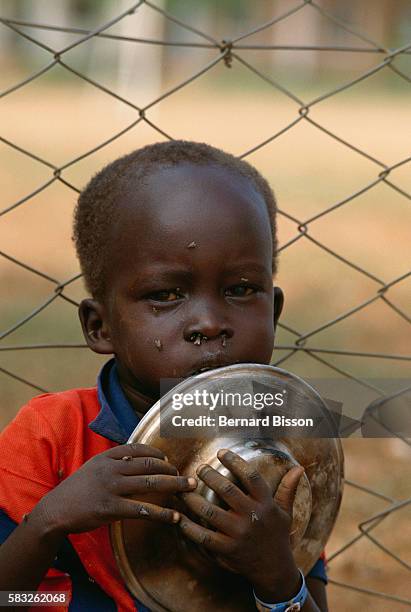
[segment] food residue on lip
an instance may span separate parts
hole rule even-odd
[[[225,347],[226,345],[227,336],[224,334],[223,333],[222,340],[222,346]]]
[[[157,310],[159,309],[154,306],[152,306],[152,311],[155,315],[156,314],[160,311]]]
[[[155,339],[154,342],[155,347],[160,351],[163,349],[163,345],[160,339]]]
[[[197,243],[194,241],[190,242],[187,246],[187,248],[195,248],[197,247]]]

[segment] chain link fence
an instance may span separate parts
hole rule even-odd
[[[409,290],[410,274],[405,261],[401,274],[383,276],[333,246],[325,235],[321,240],[315,230],[325,218],[338,225],[340,220],[335,211],[361,205],[362,196],[374,193],[381,184],[388,189],[385,194],[388,208],[392,194],[408,211],[410,196],[402,171],[406,166],[410,169],[411,155],[390,162],[341,135],[338,124],[331,128],[318,117],[315,111],[327,101],[370,81],[378,73],[391,73],[408,87],[411,78],[399,60],[407,60],[411,52],[411,42],[394,49],[386,47],[324,8],[322,3],[310,0],[295,1],[287,11],[233,38],[221,40],[162,8],[162,4],[141,0],[128,6],[108,21],[89,29],[0,17],[1,28],[10,31],[44,53],[45,61],[41,67],[18,82],[14,82],[0,94],[2,100],[20,91],[20,96],[35,82],[58,69],[98,90],[120,107],[125,107],[134,114],[131,121],[81,154],[61,164],[30,149],[7,137],[0,137],[5,147],[45,170],[47,177],[14,201],[4,202],[0,214],[4,223],[19,209],[26,210],[40,193],[49,192],[56,183],[71,193],[73,205],[82,185],[72,181],[70,170],[84,160],[111,145],[144,126],[159,140],[180,137],[178,124],[171,135],[156,118],[156,109],[168,99],[219,67],[232,71],[243,68],[288,102],[292,115],[279,129],[269,133],[239,154],[257,165],[255,154],[270,147],[291,131],[297,135],[306,124],[350,154],[367,161],[370,179],[336,201],[331,197],[327,205],[307,216],[296,215],[280,205],[279,216],[287,223],[289,237],[281,243],[282,260],[304,243],[309,243],[338,265],[336,273],[343,283],[345,271],[353,270],[359,275],[356,283],[367,282],[367,296],[348,308],[328,315],[314,325],[301,328],[287,320],[287,310],[274,363],[292,370],[301,355],[336,375],[348,378],[363,386],[366,367],[345,367],[337,358],[348,358],[348,363],[380,363],[407,366],[411,356],[384,351],[352,350],[349,337],[340,335],[328,346],[320,341],[322,332],[332,330],[361,312],[366,316],[359,323],[366,326],[367,315],[376,304],[383,304],[401,323],[401,336],[409,333],[410,314],[406,312],[404,299],[397,298],[396,289]],[[369,445],[374,456],[368,469],[382,471],[384,455],[374,441],[359,440],[357,446],[350,440],[346,497],[356,500],[366,516],[354,526],[353,512],[343,531],[331,543],[335,548],[328,551],[332,609],[348,609],[360,604],[364,607],[382,605],[381,609],[403,609],[411,604],[402,591],[393,592],[369,587],[367,581],[346,580],[344,560],[354,567],[358,548],[366,542],[378,551],[377,563],[382,563],[380,573],[369,582],[384,585],[384,563],[393,564],[394,572],[409,571],[411,565],[397,552],[398,534],[393,538],[397,518],[410,505],[411,497],[389,495],[357,478],[357,454],[359,445]],[[180,54],[202,49],[209,54],[207,62],[174,85],[161,91],[141,107],[136,99],[126,97],[91,73],[78,67],[72,57],[77,48],[94,39],[154,47],[174,47]],[[319,53],[349,54],[355,61],[365,54],[373,59],[372,66],[308,99],[295,94],[281,79],[272,78],[271,71],[262,69],[256,58],[284,51],[301,55],[314,50]],[[69,289],[81,278],[79,273],[57,278],[26,260],[1,250],[0,255],[8,263],[44,280],[50,288],[38,304],[23,316],[12,320],[0,334],[2,354],[27,352],[37,355],[48,349],[83,349],[83,343],[63,342],[34,343],[24,339],[25,327],[58,300],[76,308],[77,301]],[[314,13],[351,37],[353,44],[345,45],[255,44],[255,36],[287,23],[298,12],[304,12],[308,19]],[[181,40],[172,40],[138,37],[117,33],[115,26],[125,23],[143,9],[179,28],[184,34]],[[49,391],[41,383],[15,368],[0,367],[3,376],[36,391]],[[52,47],[41,39],[45,31],[71,35],[73,41],[63,47]],[[374,534],[390,519],[390,528],[380,536]],[[389,256],[389,250],[373,253],[376,258]],[[408,452],[408,439],[397,441]],[[367,241],[367,227],[363,227],[361,237]],[[211,114],[201,120],[212,123],[214,118]],[[391,479],[391,471],[387,468],[384,479]],[[338,601],[347,597],[347,592],[351,593],[345,604]],[[24,183],[24,178],[17,176],[13,179]],[[376,395],[384,393],[375,386]],[[370,93],[369,105],[375,104]],[[404,452],[393,446],[397,454]],[[11,345],[13,336],[19,340]],[[288,38],[293,39],[292,28]]]

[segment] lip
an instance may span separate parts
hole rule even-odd
[[[183,378],[188,378],[202,373],[208,371],[220,368],[231,365],[238,362],[233,362],[223,361],[219,359],[213,360],[205,360],[201,362],[196,364],[196,366],[191,369]]]

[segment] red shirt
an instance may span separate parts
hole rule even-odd
[[[92,431],[88,426],[98,415],[101,407],[99,403],[96,388],[71,390],[60,393],[43,395],[33,399],[19,411],[17,416],[0,435],[0,506],[14,522],[20,523],[24,514],[29,513],[43,496],[78,469],[89,459],[95,455],[114,447],[116,443]],[[111,549],[108,525],[92,531],[68,536],[87,572],[116,603],[119,612],[135,612],[136,608],[133,599],[127,590],[118,569]],[[50,569],[40,586],[40,590],[71,592],[71,578],[59,570]],[[67,605],[52,609],[60,611],[67,610]],[[37,612],[44,607],[36,607]]]

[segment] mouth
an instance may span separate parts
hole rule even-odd
[[[198,375],[208,371],[217,369],[231,365],[233,365],[233,362],[223,362],[217,361],[219,362],[212,363],[208,363],[204,365],[202,365],[191,370],[183,377],[185,378],[189,378],[189,377]]]

